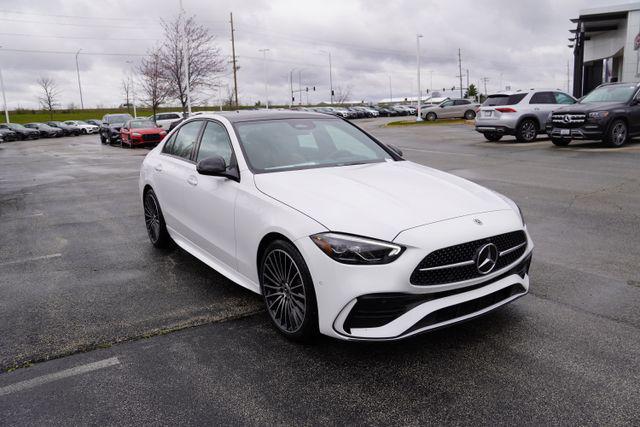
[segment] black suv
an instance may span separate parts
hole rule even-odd
[[[100,139],[103,144],[109,144],[120,143],[120,129],[126,122],[134,118],[128,114],[108,114],[103,116],[102,122],[103,122],[99,130]]]
[[[546,131],[555,145],[562,146],[568,145],[572,139],[593,140],[601,140],[608,145],[614,147],[619,147],[625,144],[630,137],[640,135],[640,92],[640,83],[610,83],[599,86],[575,104],[557,109],[549,115],[546,126]]]

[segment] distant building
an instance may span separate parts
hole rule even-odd
[[[570,30],[573,36],[569,39],[574,50],[573,95],[577,97],[583,96],[602,83],[620,81],[632,82],[640,80],[640,1],[621,5],[582,10],[577,18],[570,20],[577,25],[575,29]]]

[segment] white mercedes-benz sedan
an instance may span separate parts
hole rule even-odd
[[[250,111],[200,115],[185,120],[146,156],[141,169],[139,183],[147,232],[152,243],[159,248],[174,243],[233,281],[263,296],[267,312],[275,328],[290,339],[309,340],[319,333],[338,338],[356,340],[390,340],[399,339],[478,316],[527,294],[529,287],[529,268],[533,246],[518,206],[508,198],[459,177],[404,160],[399,148],[384,144],[346,120],[318,113],[273,111]]]

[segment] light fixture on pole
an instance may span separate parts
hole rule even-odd
[[[76,52],[75,56],[76,68],[77,72],[77,76],[79,92],[81,105],[81,109],[84,109],[83,97],[79,69],[78,57],[82,49],[80,49]]]
[[[264,69],[265,91],[265,101],[266,109],[270,108],[269,107],[268,92],[268,71],[267,64],[266,53],[270,51],[270,49],[266,48],[268,49],[259,49],[258,51],[263,53],[263,65]]]
[[[326,54],[328,54],[329,62],[329,68],[330,88],[330,100],[332,106],[333,104],[334,96],[334,92],[332,84],[332,61],[331,52],[322,50],[319,52]]]
[[[421,112],[421,96],[420,73],[420,39],[424,36],[421,34],[416,34],[417,50],[417,85],[418,89],[417,110],[417,116],[416,121],[422,121]]]
[[[4,84],[1,67],[0,70],[0,85],[2,92],[3,104],[5,116],[6,123],[10,123],[9,115],[8,110],[6,99],[5,89]],[[1,50],[2,46],[0,46]]]

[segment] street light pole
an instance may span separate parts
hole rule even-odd
[[[75,56],[76,68],[77,72],[77,76],[79,92],[81,105],[81,109],[84,109],[83,98],[79,68],[78,57],[82,49],[80,49],[76,52]]]
[[[265,89],[265,99],[266,109],[270,108],[269,107],[268,94],[268,71],[267,66],[266,53],[271,50],[269,49],[259,49],[259,51],[263,53],[263,65],[264,69]]]
[[[330,82],[330,99],[331,105],[333,105],[334,95],[334,93],[332,83],[332,61],[331,52],[322,50],[319,52],[323,53],[328,54],[329,62],[329,68],[330,74],[329,72]]]
[[[420,39],[424,35],[418,34],[416,35],[417,49],[417,76],[418,98],[417,116],[416,120],[418,122],[423,120],[421,116],[421,95],[420,72]]]
[[[5,89],[4,84],[1,67],[0,69],[0,85],[2,92],[3,103],[6,123],[10,123],[9,115],[8,110],[6,99]],[[2,46],[0,46],[1,50]]]
[[[137,118],[136,102],[135,89],[133,77],[133,74],[130,68],[129,72],[129,76],[130,86],[132,93],[132,100],[133,106],[134,118]],[[133,61],[129,60],[125,62],[131,65],[133,64]]]
[[[389,102],[391,103],[393,102],[392,93],[392,85],[391,76],[389,73],[388,77],[389,81],[389,96],[390,94]]]
[[[293,73],[296,69],[295,68],[290,70],[290,91],[289,104],[289,108],[292,108],[293,102]]]

